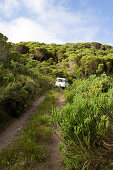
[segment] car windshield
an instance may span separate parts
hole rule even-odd
[[[57,79],[57,82],[65,82],[65,80],[61,79]]]

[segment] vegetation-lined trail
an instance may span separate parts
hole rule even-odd
[[[29,119],[29,118],[37,109],[37,108],[41,101],[43,101],[45,97],[45,95],[42,96],[35,100],[30,108],[21,116],[20,117],[20,118],[16,120],[5,129],[0,135],[0,151],[5,147],[6,147],[11,144],[15,141],[16,141],[16,140],[20,133],[23,128]]]
[[[59,150],[58,148],[58,144],[60,141],[60,134],[57,128],[56,131],[53,135],[51,139],[51,142],[49,146],[50,154],[49,167],[44,170],[63,170],[65,169],[61,161],[62,161],[62,155]],[[65,106],[65,99],[63,95],[63,93],[61,90],[58,97],[57,106],[61,109],[64,104]]]
[[[8,126],[0,135],[0,150],[1,152],[3,148],[7,148],[7,147],[15,142],[20,135],[22,131],[23,127],[25,127],[28,121],[30,116],[37,110],[37,108],[42,101],[44,100],[45,96],[46,95],[43,95],[35,101],[33,103],[31,107],[18,119],[13,121],[13,123]],[[62,162],[62,155],[60,151],[59,152],[58,143],[60,142],[61,138],[60,133],[58,129],[58,127],[55,131],[55,133],[51,136],[50,141],[47,147],[48,156],[47,158],[47,162],[41,163],[43,164],[38,164],[38,161],[33,167],[33,169],[37,169],[37,170],[41,169],[46,170],[64,170],[65,168]],[[56,106],[62,109],[62,106],[65,105],[65,99],[63,95],[63,91],[61,90],[58,95]],[[45,109],[44,106],[43,109]]]
[[[12,123],[4,132],[0,134],[0,151],[3,147],[7,148],[0,153],[0,169],[25,169],[35,167],[34,169],[54,170],[62,170],[61,157],[58,150],[59,134],[51,136],[53,133],[50,121],[52,112],[52,123],[61,127],[62,138],[59,146],[65,158],[66,169],[106,169],[110,170],[113,169],[113,134],[112,130],[113,126],[113,52],[113,46],[99,44],[101,43],[93,42],[85,43],[47,44],[36,42],[21,42],[17,44],[6,41],[9,39],[0,32],[0,132],[8,121],[15,117],[21,117],[20,120],[13,119]],[[30,110],[28,110],[26,116],[20,116],[29,103],[35,96],[43,94],[48,91],[48,93],[42,103],[38,107],[37,114],[31,116],[30,120],[27,126],[23,128],[27,121],[29,116],[34,112],[38,104],[31,106]],[[57,77],[63,77],[68,79],[70,86],[64,90],[67,104],[61,109],[64,103],[62,91],[58,94],[58,90],[52,88]],[[21,129],[23,129],[21,136],[11,147],[6,147],[14,142],[20,135]],[[56,109],[52,110],[52,108],[56,106],[56,100],[58,96],[58,101],[57,106],[62,110]],[[42,168],[38,165],[43,166]]]

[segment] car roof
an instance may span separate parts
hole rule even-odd
[[[67,80],[67,78],[56,78],[56,80]]]

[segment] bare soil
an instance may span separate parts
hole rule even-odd
[[[45,97],[45,95],[44,95],[40,97],[34,101],[30,108],[26,111],[24,112],[26,113],[22,114],[23,115],[18,118],[20,119],[15,119],[4,131],[0,133],[0,151],[4,148],[5,148],[9,145],[10,145],[15,141],[17,140],[18,136],[19,136],[21,131],[28,121],[30,116],[37,110],[37,108],[41,101],[43,101]]]

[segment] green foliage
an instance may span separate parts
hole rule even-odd
[[[90,43],[78,43],[76,44],[72,43],[68,43],[63,45],[57,44],[47,44],[36,42],[21,42],[21,43],[14,45],[14,50],[19,51],[16,49],[24,49],[25,47],[29,49],[26,53],[21,52],[21,54],[25,54],[26,57],[41,62],[41,63],[45,61],[51,64],[51,65],[55,65],[55,71],[53,68],[53,74],[58,75],[69,77],[77,78],[83,76],[81,75],[101,74],[105,72],[107,73],[112,72],[113,72],[113,53],[112,46],[107,45],[103,45],[99,43],[94,42]]]
[[[108,136],[112,141],[113,133],[109,134],[111,132],[111,128],[113,119],[113,105],[112,107],[113,100],[112,95],[113,97],[113,87],[112,89],[113,82],[113,78],[107,77],[104,73],[101,77],[96,77],[96,75],[91,75],[88,79],[80,80],[75,80],[71,86],[65,90],[65,95],[68,102],[65,107],[62,108],[62,111],[56,108],[53,110],[53,114],[52,119],[53,123],[58,124],[60,128],[62,137],[62,141],[59,146],[61,151],[65,157],[64,161],[68,169],[81,169],[85,167],[85,169],[92,169],[94,162],[101,165],[109,165],[113,161],[110,155],[111,162],[104,156],[107,155],[107,151],[102,151],[101,153],[101,148],[105,148],[104,144],[105,140]],[[104,161],[101,160],[104,159]]]
[[[102,73],[104,70],[104,64],[99,64],[98,66],[98,70],[97,68],[96,73]]]
[[[16,52],[20,54],[24,54],[29,53],[29,47],[28,47],[23,44],[19,44],[21,45],[14,45],[13,49],[14,48],[15,51],[16,49]]]
[[[32,168],[30,169],[35,169],[35,165],[39,165],[39,163],[46,162],[48,154],[47,151],[46,147],[47,147],[49,141],[52,134],[52,129],[50,126],[50,119],[52,107],[55,106],[56,102],[56,91],[50,91],[45,98],[43,102],[39,105],[37,113],[35,113],[30,117],[30,121],[24,129],[21,134],[20,138],[14,145],[9,147],[9,148],[3,150],[0,154],[0,169],[27,169]]]
[[[23,111],[30,103],[36,95],[40,95],[51,88],[52,84],[50,82],[52,77],[47,75],[51,74],[51,68],[49,63],[44,63],[44,61],[41,65],[38,61],[29,59],[25,55],[30,52],[29,51],[29,47],[28,47],[24,44],[20,43],[20,45],[16,45],[7,43],[7,37],[3,36],[3,34],[0,34],[0,111],[1,109],[0,116],[0,129],[4,124],[4,123],[8,121],[11,117],[19,117],[20,115]],[[17,52],[14,51],[16,50]]]
[[[67,77],[72,85],[65,90],[65,96],[68,102],[61,112],[58,109],[54,110],[53,121],[56,121],[60,125],[63,138],[63,144],[60,144],[60,148],[66,157],[65,162],[69,170],[71,168],[81,169],[84,164],[83,169],[93,166],[93,163],[101,161],[102,156],[99,149],[104,146],[104,140],[110,132],[113,110],[112,101],[113,103],[113,80],[112,76],[113,70],[113,47],[109,45],[103,45],[97,42],[87,43],[79,43],[55,44],[47,44],[36,42],[21,42],[16,44],[12,43],[7,43],[7,37],[0,33],[0,111],[0,127],[13,116],[18,117],[33,99],[36,95],[40,95],[52,87],[56,77]],[[31,143],[31,150],[27,150],[26,146],[24,146],[29,158],[33,151],[34,157],[31,159],[39,158],[35,150],[43,153],[43,147],[41,148],[36,147],[35,142],[35,133],[29,132],[34,140],[32,144],[31,137],[29,141],[26,140],[27,146]],[[47,122],[47,116],[39,116],[42,130],[43,128],[43,124]],[[49,129],[44,129],[49,135]],[[5,159],[2,163],[8,165]],[[107,76],[103,73],[111,74],[111,76]],[[13,154],[13,149],[9,151]],[[15,166],[16,169],[18,167],[18,163]],[[49,103],[47,109],[49,111]],[[101,167],[101,163],[97,166]],[[107,164],[106,159],[104,163]],[[18,158],[12,157],[17,160]],[[48,96],[48,102],[50,99]],[[39,129],[41,133],[43,131]]]
[[[8,38],[1,33],[0,34],[0,62],[2,62],[5,66],[8,60],[8,57],[10,44],[6,42],[8,39]]]
[[[5,90],[4,94],[1,96],[0,101],[0,105],[5,114],[10,117],[15,116],[13,117],[18,117],[22,111],[31,99],[36,93],[38,86],[37,88],[36,82],[33,81],[30,77],[20,76],[19,76],[17,80],[15,80],[12,84],[12,82],[8,84],[7,88]]]

